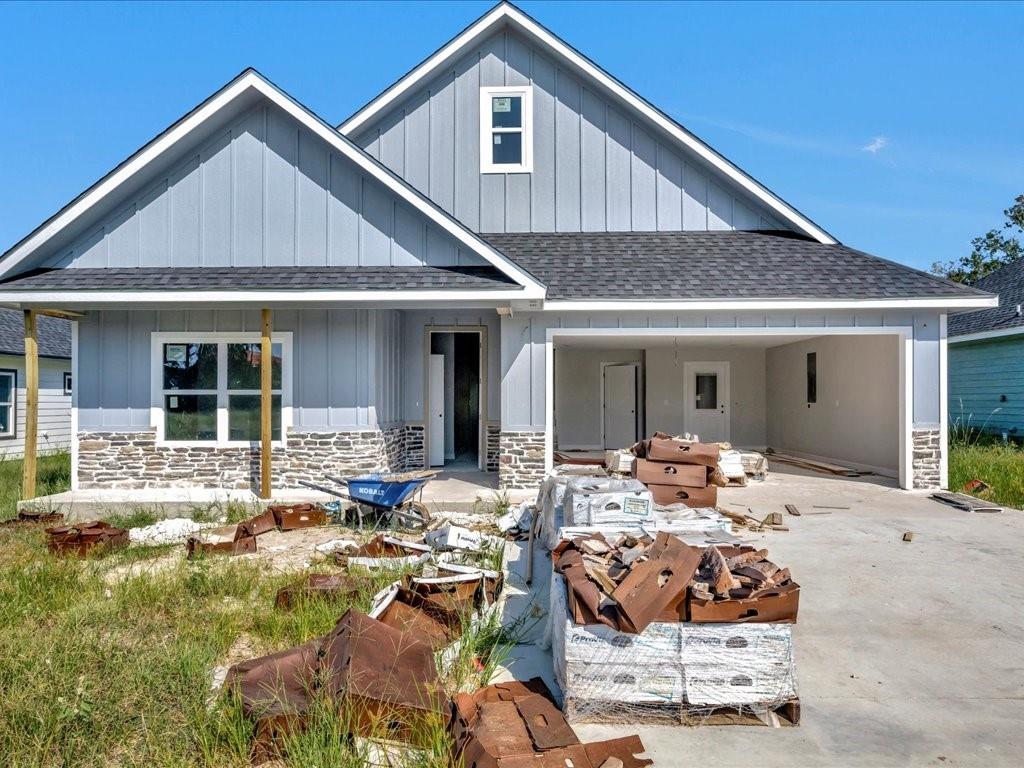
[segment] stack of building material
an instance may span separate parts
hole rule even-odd
[[[767,552],[749,547],[691,547],[662,532],[654,541],[621,536],[617,538],[590,536],[560,543],[554,553],[548,638],[552,647],[556,676],[565,698],[565,710],[571,719],[635,722],[651,717],[690,721],[720,709],[765,715],[786,708],[790,718],[798,717],[791,624],[797,620],[799,589],[787,571],[767,560]]]
[[[454,742],[456,764],[478,768],[512,768],[522,766],[571,766],[575,768],[643,768],[652,764],[651,760],[635,757],[646,750],[637,735],[597,742],[582,743],[555,705],[550,692],[539,677],[525,682],[514,681],[485,687],[472,694],[457,694],[451,704],[448,730]]]
[[[717,486],[708,482],[718,466],[720,449],[717,444],[692,443],[685,440],[659,435],[640,443],[633,448],[638,457],[633,467],[633,477],[645,484],[650,491],[656,504],[663,505],[682,503],[692,507],[713,507],[717,502]]]
[[[566,525],[583,526],[615,524],[633,525],[652,521],[652,495],[642,483],[632,479],[590,477],[592,478],[573,478],[567,483],[563,499],[564,519]]]

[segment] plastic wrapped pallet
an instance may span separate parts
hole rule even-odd
[[[720,453],[718,465],[719,470],[729,479],[745,479],[746,474],[741,452],[736,450],[727,450]]]
[[[563,500],[565,525],[635,524],[649,522],[653,519],[653,505],[650,493],[644,484],[634,479],[595,478],[574,478],[567,484]]]
[[[724,706],[748,712],[765,712],[797,697],[791,624],[717,624],[653,623],[640,635],[620,633],[603,625],[576,626],[568,613],[565,584],[562,575],[552,574],[549,621],[545,638],[552,650],[555,677],[563,693],[565,711],[570,720],[632,723],[646,721],[653,717],[694,717]]]

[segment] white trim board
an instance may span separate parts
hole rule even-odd
[[[698,338],[704,336],[775,336],[894,335],[900,340],[899,371],[899,385],[902,396],[899,400],[900,448],[899,483],[901,488],[909,490],[913,489],[913,422],[913,379],[914,375],[913,352],[913,326],[877,326],[832,328],[831,327],[807,327],[766,328],[547,328],[545,340],[545,468],[549,472],[553,465],[554,390],[554,343],[556,338],[607,336],[643,336],[660,337],[669,336]],[[522,429],[532,429],[526,425]]]
[[[972,309],[998,306],[998,297],[993,296],[963,297],[934,297],[879,299],[817,299],[777,300],[769,298],[666,301],[615,301],[609,300],[579,301],[545,301],[544,311],[583,311],[587,312],[604,311],[633,311],[644,312],[667,311],[750,311],[844,309]]]
[[[201,126],[230,104],[248,94],[255,93],[267,99],[418,211],[445,232],[523,287],[520,298],[543,298],[546,289],[528,274],[466,228],[315,115],[250,68],[185,117],[143,148],[5,254],[0,259],[0,277],[11,274],[17,266],[37,252],[43,245],[97,205],[106,200],[124,183],[167,155],[179,143],[186,140]]]
[[[341,125],[338,130],[349,137],[357,132],[371,120],[396,104],[418,86],[426,82],[443,67],[484,37],[506,23],[528,38],[544,47],[595,82],[622,103],[635,110],[669,136],[799,230],[822,243],[835,244],[835,239],[809,219],[729,161],[697,137],[513,5],[504,1],[483,16]]]
[[[948,339],[948,344],[956,344],[1002,338],[1019,335],[1024,335],[1024,326],[1018,326],[1012,328],[998,329],[973,333],[950,337]]]

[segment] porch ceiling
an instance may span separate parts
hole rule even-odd
[[[678,335],[660,335],[624,334],[618,333],[616,329],[610,329],[610,335],[600,335],[558,338],[554,342],[555,348],[624,349],[669,348],[679,344],[694,346],[719,346],[725,348],[768,348],[814,338],[819,334],[773,336],[761,334],[748,336],[736,335],[723,336],[705,335],[687,335],[686,329],[679,329]]]

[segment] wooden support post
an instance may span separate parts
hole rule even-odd
[[[39,383],[38,354],[36,323],[36,313],[32,310],[24,310],[24,347],[26,378],[26,399],[22,488],[22,499],[30,499],[36,496],[38,413],[39,395],[38,391]]]
[[[261,461],[260,498],[269,499],[271,495],[272,422],[272,315],[270,309],[262,309],[261,365],[260,370],[261,393],[260,404],[261,442]]]

